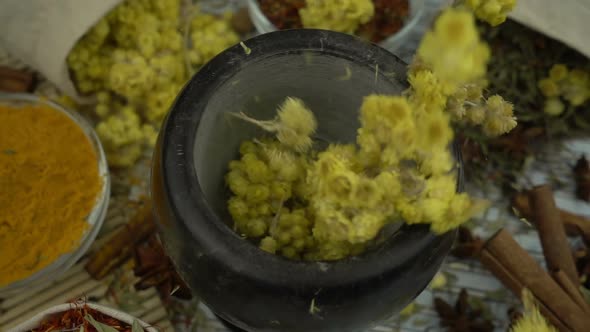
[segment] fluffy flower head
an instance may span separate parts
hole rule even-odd
[[[331,30],[347,33],[353,33],[358,27],[361,24],[367,23],[374,15],[374,8],[373,1],[369,0],[333,0],[329,1],[321,0],[305,0],[306,5],[298,11],[301,18],[304,28],[313,28]]]
[[[426,33],[417,52],[421,58],[432,70],[441,83],[445,85],[447,90],[451,90],[465,83],[476,80],[485,74],[487,63],[490,57],[490,51],[487,45],[479,40],[473,15],[470,11],[456,9],[446,9],[436,21],[433,30]]]

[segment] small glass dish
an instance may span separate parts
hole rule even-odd
[[[394,53],[403,46],[408,40],[412,38],[412,32],[416,27],[422,16],[424,11],[424,0],[408,0],[409,4],[409,15],[405,20],[402,28],[392,35],[381,41],[378,45]],[[278,30],[274,24],[268,19],[261,9],[257,0],[248,0],[249,15],[257,31],[262,34],[272,32]]]
[[[30,288],[47,284],[60,276],[77,262],[86,252],[96,237],[101,227],[106,216],[110,195],[110,180],[108,166],[105,153],[98,137],[90,123],[77,113],[67,109],[56,103],[32,94],[10,93],[4,93],[0,92],[0,104],[9,105],[45,104],[53,109],[66,115],[78,125],[83,131],[91,143],[96,153],[97,157],[99,176],[103,182],[100,190],[97,195],[95,204],[87,219],[89,226],[80,240],[79,246],[73,251],[62,255],[56,260],[49,265],[24,279],[18,280],[0,288],[0,298],[6,298]]]

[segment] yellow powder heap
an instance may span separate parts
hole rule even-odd
[[[88,225],[86,219],[92,210],[102,183],[99,176],[97,156],[92,144],[79,126],[65,114],[46,105],[40,104],[36,105],[12,106],[0,103],[0,287],[29,276],[55,261],[60,255],[76,250]]]

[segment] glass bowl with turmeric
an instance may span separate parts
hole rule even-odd
[[[10,296],[25,289],[45,284],[58,277],[73,265],[86,252],[97,235],[106,215],[110,192],[109,174],[105,154],[100,142],[91,125],[82,116],[51,101],[31,94],[0,94],[0,298]]]

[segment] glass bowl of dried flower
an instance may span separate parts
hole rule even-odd
[[[265,0],[248,0],[248,7],[251,20],[259,33],[266,33],[278,30],[298,28],[312,28],[325,29],[354,34],[376,43],[390,51],[396,53],[411,37],[411,33],[416,27],[424,12],[424,0],[350,0],[339,2],[332,2],[320,0],[287,0],[283,1]],[[341,6],[351,6],[348,10],[352,15],[344,15],[347,9]]]
[[[98,304],[79,301],[78,302],[61,304],[51,307],[40,312],[26,321],[10,329],[11,332],[21,332],[30,331],[34,332],[49,331],[105,331],[154,332],[158,332],[158,329],[141,320],[126,313]]]
[[[110,194],[110,183],[107,161],[100,142],[92,127],[81,115],[47,99],[30,94],[0,94],[0,193],[0,293],[0,298],[5,298],[29,288],[45,284],[58,277],[73,265],[86,252],[97,235],[105,218]]]
[[[177,98],[162,128],[154,155],[152,174],[152,193],[156,218],[166,251],[193,292],[222,319],[246,331],[360,331],[393,315],[412,301],[430,282],[448,253],[456,234],[452,229],[436,234],[426,225],[397,222],[387,224],[370,214],[359,222],[360,227],[350,224],[326,223],[312,231],[308,224],[315,216],[294,211],[307,199],[287,199],[280,186],[271,192],[251,182],[244,195],[260,203],[260,210],[246,205],[247,214],[239,216],[241,209],[234,205],[239,186],[231,174],[232,170],[243,167],[248,174],[265,178],[269,169],[248,152],[254,148],[271,148],[277,144],[260,127],[275,127],[275,121],[258,121],[253,119],[273,119],[278,105],[283,105],[278,117],[288,121],[287,111],[294,105],[297,113],[302,100],[314,113],[291,119],[298,123],[303,119],[317,128],[313,136],[295,141],[300,156],[309,145],[320,150],[340,145],[342,154],[355,147],[346,143],[356,142],[359,125],[359,109],[366,100],[380,100],[380,96],[398,95],[406,89],[406,64],[384,49],[353,36],[324,30],[294,29],[263,34],[227,49],[202,68],[191,80]],[[461,167],[452,170],[451,182],[445,190],[454,193],[461,187]],[[370,205],[377,210],[390,204],[384,195],[383,206],[371,204],[372,199],[346,201],[361,210]],[[287,160],[276,172],[286,171],[299,162],[285,151],[273,155]],[[334,181],[327,189],[336,194],[346,191],[346,181]],[[394,182],[384,181],[382,195],[401,190]],[[282,131],[277,136],[281,144],[290,142],[295,132]],[[313,179],[305,185],[291,188],[294,194],[314,187]],[[291,216],[292,226],[285,234],[282,216]],[[359,196],[371,191],[370,184],[355,191]],[[337,163],[313,169],[332,171]],[[262,201],[271,197],[280,197],[267,206]],[[306,203],[325,202],[322,197],[317,196]],[[328,149],[317,154],[318,160],[327,155]],[[412,179],[403,184],[412,192]],[[316,227],[322,209],[316,209]],[[371,220],[381,225],[376,233]],[[300,227],[307,227],[304,241]],[[244,164],[250,159],[256,161],[250,166]],[[239,154],[250,155],[237,160]]]

